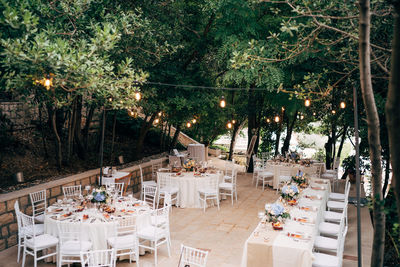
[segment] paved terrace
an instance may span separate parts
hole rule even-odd
[[[252,174],[238,173],[238,201],[232,208],[230,199],[222,201],[220,211],[215,207],[207,208],[205,213],[200,209],[182,209],[174,207],[171,216],[172,256],[168,258],[166,246],[161,246],[159,250],[158,266],[163,267],[177,266],[179,261],[180,245],[182,243],[189,246],[209,250],[209,257],[207,266],[214,267],[236,267],[240,266],[242,251],[244,243],[259,222],[257,215],[258,211],[263,210],[265,203],[274,201],[279,197],[273,189],[267,189],[263,192],[260,188],[256,189],[251,183]],[[357,266],[357,244],[356,221],[356,209],[353,205],[349,205],[349,229],[346,240],[343,267]],[[370,258],[372,247],[372,227],[368,210],[365,206],[361,211],[362,219],[362,240],[363,266],[370,266]],[[17,248],[13,247],[0,253],[0,266],[14,267],[22,266],[16,262]],[[148,253],[140,258],[140,267],[154,266],[154,255]],[[136,263],[129,264],[128,260],[117,262],[117,267],[136,266]],[[223,170],[224,162],[213,158],[213,163]],[[43,267],[55,266],[55,264],[45,263],[41,261],[38,266]],[[32,257],[27,256],[27,266],[33,266]],[[353,185],[350,195],[355,197],[355,189]]]

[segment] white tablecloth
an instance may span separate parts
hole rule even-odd
[[[278,188],[279,184],[280,174],[280,170],[284,168],[291,168],[290,173],[293,177],[294,176],[298,173],[299,170],[303,172],[309,176],[310,175],[316,175],[317,171],[315,166],[306,167],[306,166],[296,164],[293,164],[289,165],[270,165],[273,169],[274,176],[273,181],[273,188],[276,189]]]
[[[85,210],[79,213],[75,213],[66,219],[65,220],[73,230],[81,224],[82,230],[82,236],[83,240],[88,240],[92,242],[94,250],[100,250],[107,249],[107,238],[112,237],[116,221],[112,220],[106,221],[102,218],[102,214],[97,211],[91,210]],[[125,209],[136,211],[132,213],[124,213],[124,216],[136,216],[136,225],[138,230],[150,224],[150,214],[149,216],[150,207],[141,205],[137,207],[130,207]],[[47,213],[44,220],[45,233],[58,237],[57,219],[55,213]],[[80,224],[74,220],[80,218],[81,218],[84,214],[90,215],[88,219]],[[59,213],[64,215],[67,211],[63,211]],[[116,218],[117,214],[110,214]],[[99,218],[92,222],[92,218]],[[59,217],[63,219],[63,216]],[[59,208],[56,207],[52,209]],[[118,205],[117,210],[118,212]]]
[[[223,179],[223,173],[221,172],[213,174],[203,174],[200,176],[194,176],[194,172],[183,172],[181,176],[176,176],[175,174],[167,173],[159,173],[159,177],[171,175],[172,181],[173,181],[173,185],[179,188],[179,193],[180,195],[178,201],[178,206],[182,208],[202,208],[201,204],[199,200],[198,190],[206,185],[212,178],[218,177],[220,183]]]
[[[205,148],[204,144],[189,144],[187,150],[188,148],[188,157],[196,160],[197,161],[205,161]]]
[[[297,207],[294,207],[290,209],[291,218],[307,217],[313,223],[301,223],[293,220],[289,220],[285,223],[283,231],[274,231],[270,223],[262,224],[261,222],[246,241],[244,246],[241,267],[262,267],[266,266],[279,267],[285,267],[289,266],[300,267],[307,267],[312,266],[313,257],[312,252],[315,237],[318,233],[318,226],[322,219],[325,211],[329,190],[329,183],[325,185],[316,184],[311,186],[319,187],[323,186],[327,190],[315,190],[310,187],[303,191]],[[312,237],[308,240],[296,240],[287,234],[299,233]],[[310,211],[300,210],[298,207],[303,205],[309,207],[316,207],[318,210]],[[321,196],[320,200],[316,199],[312,200],[305,196]]]
[[[130,174],[129,172],[122,172],[118,171],[111,176],[113,177],[102,177],[102,185],[106,184],[108,182],[114,183],[119,181],[117,180],[121,180],[121,183],[126,181],[122,181],[122,180],[126,180],[123,178],[127,178],[131,175]],[[128,178],[128,183],[129,185],[130,180]],[[124,186],[125,187],[128,185],[125,183]],[[100,177],[99,178],[100,180]]]

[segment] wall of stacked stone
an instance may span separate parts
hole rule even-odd
[[[18,200],[21,211],[29,215],[32,215],[32,208],[30,200],[29,193],[46,190],[47,204],[48,206],[54,203],[59,199],[63,199],[62,186],[82,185],[82,191],[86,185],[96,185],[97,183],[99,169],[88,171],[46,183],[37,185],[32,187],[0,195],[0,252],[17,244],[17,240],[18,228],[14,208],[14,203]],[[140,188],[140,176],[139,165],[136,165],[119,170],[122,171],[131,173],[130,184],[126,192],[131,192],[138,196]],[[150,180],[152,175],[151,162],[146,162],[141,164],[143,171],[144,180]],[[165,157],[159,159],[165,165],[169,159]]]

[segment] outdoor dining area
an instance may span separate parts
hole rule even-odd
[[[25,266],[61,266],[74,263],[91,266],[160,266],[235,266],[347,266],[343,261],[347,231],[349,231],[348,202],[351,185],[349,181],[339,181],[337,170],[326,170],[325,174],[331,173],[331,179],[323,178],[321,164],[308,161],[294,161],[281,158],[267,159],[253,155],[255,170],[252,175],[243,174],[245,166],[215,158],[198,162],[187,158],[179,168],[172,160],[165,167],[160,160],[151,160],[151,179],[145,179],[140,165],[141,191],[135,195],[128,189],[129,185],[124,183],[128,174],[104,167],[101,186],[63,186],[63,198],[48,206],[46,190],[31,193],[32,217],[20,211],[18,201],[14,203],[18,223],[18,244],[16,254],[18,264]],[[229,242],[225,245],[233,248],[231,261],[216,254],[218,250],[213,242]],[[331,187],[335,182],[342,193],[333,192]]]

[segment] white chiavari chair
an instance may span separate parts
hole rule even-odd
[[[207,260],[208,256],[208,251],[206,251],[186,246],[182,244],[181,245],[181,251],[179,263],[178,267],[192,266],[201,267],[206,267]]]
[[[148,185],[144,185],[143,188],[143,201],[147,204],[153,209],[155,209],[155,205],[157,196],[158,188],[154,186]]]
[[[207,205],[207,200],[216,200],[218,208],[218,210],[220,209],[219,204],[219,180],[218,176],[214,176],[209,179],[207,184],[203,187],[198,189],[199,199],[200,201],[203,205],[203,210],[205,213],[205,209]]]
[[[176,206],[178,206],[179,196],[179,188],[174,181],[173,181],[170,173],[162,173],[158,172],[157,175],[158,194],[157,203],[157,208],[159,207],[159,203],[161,199],[164,199],[166,194],[169,194],[171,197],[171,203],[175,202]]]
[[[144,186],[145,185],[156,187],[157,187],[157,185],[156,181],[152,180],[146,181],[144,181],[143,172],[141,165],[139,165],[140,174],[141,182],[141,190],[140,199],[143,200]]]
[[[44,221],[45,213],[47,206],[46,194],[46,190],[41,190],[41,191],[30,193],[30,200],[31,200],[33,216],[37,222],[43,223]]]
[[[58,255],[58,249],[59,239],[51,235],[47,234],[37,234],[36,230],[34,217],[29,216],[20,212],[22,227],[27,230],[24,233],[24,249],[23,254],[22,267],[26,266],[25,265],[26,259],[26,254],[30,255],[34,257],[34,267],[37,267],[37,261],[50,257]],[[55,251],[51,251],[47,254],[44,253],[51,248],[55,248]],[[42,251],[42,255],[38,258],[38,252]]]
[[[131,263],[133,256],[136,263],[139,267],[139,244],[137,235],[136,222],[136,218],[132,216],[127,216],[125,217],[121,217],[117,218],[117,224],[115,224],[113,236],[107,239],[108,245],[116,251],[116,257],[120,256],[129,255],[129,263]]]
[[[105,250],[95,250],[83,252],[80,253],[81,266],[88,267],[114,267],[116,266],[115,261],[116,263],[116,254],[114,249],[109,249]]]
[[[219,193],[220,195],[229,196],[231,197],[232,205],[233,207],[233,200],[235,196],[235,198],[237,203],[237,173],[234,169],[230,180],[225,180],[223,183],[219,183]]]
[[[81,185],[75,185],[73,186],[63,186],[63,191],[64,197],[69,198],[78,197],[82,194],[81,189]]]

